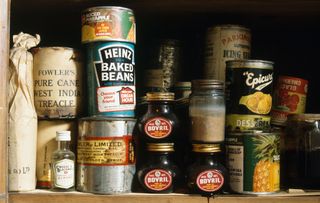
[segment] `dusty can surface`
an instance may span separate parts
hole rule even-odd
[[[225,63],[227,60],[242,59],[246,59],[250,58],[251,46],[251,34],[249,29],[239,25],[221,25],[208,28],[206,36],[204,71],[204,78],[209,79],[214,79],[221,80],[225,81],[226,67]]]
[[[88,113],[90,116],[99,115],[118,117],[134,117],[134,112],[136,101],[135,78],[135,67],[134,44],[122,42],[98,42],[94,43],[87,44],[87,84],[88,106]]]
[[[85,43],[97,41],[125,41],[135,43],[136,41],[136,26],[134,14],[132,10],[127,8],[120,7],[106,6],[100,7],[93,7],[87,9],[82,12],[82,43]]]
[[[79,132],[77,150],[77,191],[105,194],[125,193],[131,191],[132,180],[135,173],[135,161],[134,148],[132,138],[132,133],[136,120],[131,118],[115,118],[95,117],[81,118],[79,124]]]
[[[239,193],[258,194],[267,194],[276,192],[280,190],[280,134],[273,132],[251,131],[246,132],[240,132],[228,133],[226,139],[226,153],[227,159],[226,161],[229,172],[230,187],[232,191]]]
[[[84,68],[81,53],[74,49],[66,47],[44,47],[42,48],[36,48],[32,50],[34,59],[34,68],[33,72],[34,88],[34,93],[35,107],[39,118],[57,118],[61,119],[68,118],[76,118],[82,114],[83,84],[83,74]]]
[[[227,130],[258,130],[265,129],[270,127],[270,112],[272,104],[273,74],[273,62],[258,60],[235,60],[231,61],[227,61],[226,92],[227,111],[226,122]]]
[[[273,102],[273,106],[271,112],[271,123],[273,124],[285,126],[286,124],[287,116],[290,114],[301,114],[305,112],[306,100],[307,93],[308,87],[308,81],[303,79],[294,77],[286,76],[279,76],[275,89],[274,93]]]

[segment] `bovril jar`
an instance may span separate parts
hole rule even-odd
[[[191,141],[201,143],[219,143],[223,142],[225,137],[224,133],[225,129],[225,112],[226,110],[224,92],[224,82],[219,80],[192,80],[192,94],[190,95],[189,114],[191,122]]]

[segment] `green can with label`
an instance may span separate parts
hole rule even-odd
[[[273,74],[273,62],[269,61],[255,60],[233,60],[226,62],[227,69],[226,80],[226,100],[227,106],[226,127],[228,131],[241,130],[259,130],[268,129],[270,126],[270,112],[272,105]]]
[[[278,192],[280,189],[280,137],[279,133],[273,132],[251,131],[252,132],[247,131],[245,132],[238,132],[228,133],[226,139],[226,152],[227,158],[226,162],[229,172],[229,178],[231,190],[238,193],[257,194],[266,194]]]

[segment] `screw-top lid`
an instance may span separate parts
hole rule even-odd
[[[220,144],[192,144],[193,148],[192,151],[196,152],[205,153],[217,152],[221,152],[221,149]]]
[[[165,152],[173,152],[174,150],[174,143],[147,143],[147,151]]]
[[[71,139],[71,132],[69,131],[56,131],[56,141],[70,141]]]
[[[224,88],[224,82],[220,80],[212,80],[208,79],[205,79],[201,80],[193,80],[192,83],[192,90],[199,89],[219,89],[223,90]]]
[[[146,94],[147,96],[147,101],[174,101],[174,93],[170,92],[150,92]]]
[[[175,89],[191,89],[191,82],[187,81],[182,81],[184,82],[176,82],[174,86]]]

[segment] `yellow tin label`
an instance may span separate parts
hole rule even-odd
[[[270,116],[254,115],[231,114],[230,114],[226,116],[226,127],[228,131],[239,130],[260,130],[267,129],[269,126],[270,128],[270,122],[271,118]]]

